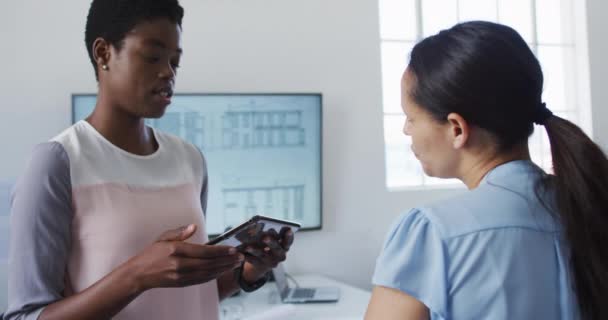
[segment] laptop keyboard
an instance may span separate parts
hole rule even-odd
[[[294,291],[291,297],[297,299],[308,298],[312,298],[314,295],[316,290],[315,289],[301,288],[297,288],[299,289],[294,289]]]

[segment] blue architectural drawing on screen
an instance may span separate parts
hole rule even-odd
[[[221,233],[226,227],[233,226],[256,214],[260,214],[297,221],[305,228],[321,227],[321,96],[316,94],[243,95],[219,94],[174,95],[173,102],[161,119],[146,119],[148,125],[176,135],[192,143],[203,151],[208,162],[210,185],[207,215],[208,233],[213,234]],[[77,96],[73,99],[74,120],[78,121],[89,115],[95,103],[95,96]]]

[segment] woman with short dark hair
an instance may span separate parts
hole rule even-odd
[[[204,217],[207,201],[207,169],[203,155],[195,146],[177,137],[145,126],[144,118],[161,118],[171,101],[182,50],[181,39],[183,10],[177,0],[93,0],[89,11],[85,33],[85,41],[98,83],[97,101],[93,114],[78,122],[50,141],[37,146],[23,175],[16,186],[11,206],[11,244],[9,256],[9,304],[5,320],[96,319],[165,319],[216,320],[219,316],[219,300],[243,289],[254,290],[264,283],[271,268],[284,259],[294,237],[288,232],[262,235],[259,243],[239,252],[233,247],[208,245]]]

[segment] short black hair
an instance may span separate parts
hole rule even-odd
[[[116,48],[121,49],[125,35],[139,23],[160,18],[166,18],[170,21],[177,24],[181,27],[184,10],[179,4],[178,0],[93,0],[90,7],[85,28],[85,42],[90,60],[94,67],[96,79],[98,79],[98,74],[97,65],[93,55],[93,50],[92,45],[97,38],[103,38]]]

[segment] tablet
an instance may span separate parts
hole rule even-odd
[[[250,244],[260,243],[262,234],[273,229],[280,235],[282,228],[290,228],[293,234],[301,227],[300,224],[290,221],[267,217],[266,216],[256,215],[249,220],[244,222],[238,226],[229,230],[208,242],[209,245],[224,245],[236,247],[239,250]]]

